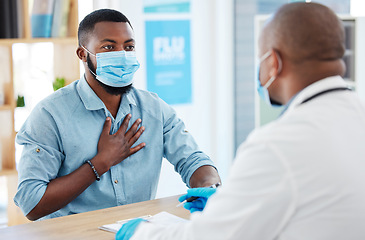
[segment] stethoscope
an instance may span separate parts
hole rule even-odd
[[[306,99],[299,104],[303,104],[317,97],[331,92],[340,91],[353,91],[349,88],[345,87],[341,87],[337,88],[334,88],[325,90],[318,93]]]

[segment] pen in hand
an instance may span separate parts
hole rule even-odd
[[[198,199],[200,197],[189,197],[189,198],[178,204],[176,207],[180,207],[184,205],[184,203],[188,202],[192,202]]]
[[[191,196],[193,197],[190,197],[185,200],[177,205],[176,207],[180,207],[184,205],[184,203],[188,202],[192,202],[198,199],[200,197]],[[217,183],[212,185],[208,188],[216,188],[220,186],[221,184],[222,183]]]

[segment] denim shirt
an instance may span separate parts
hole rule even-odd
[[[163,156],[174,165],[175,171],[180,174],[184,183],[189,186],[190,177],[196,169],[204,165],[214,165],[206,154],[200,151],[192,136],[185,129],[184,123],[177,116],[175,111],[155,94],[133,88],[129,93],[123,96],[116,118],[114,118],[83,77],[69,85],[57,91],[39,103],[32,112],[17,135],[16,142],[24,147],[18,168],[19,176],[18,188],[14,201],[26,215],[38,204],[51,180],[71,173],[97,154],[97,145],[105,120],[109,116],[112,120],[111,134],[115,133],[119,128],[124,118],[130,112],[132,116],[128,129],[139,117],[145,130],[133,147],[145,141],[146,147],[114,166],[102,176],[100,181],[96,181],[75,199],[63,208],[45,217],[50,218],[154,199],[155,198]]]

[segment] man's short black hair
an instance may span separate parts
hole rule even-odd
[[[130,22],[126,16],[120,12],[112,9],[101,9],[93,11],[89,14],[80,22],[78,30],[78,36],[79,46],[84,45],[87,41],[89,35],[93,30],[96,23],[105,21],[110,22],[126,22],[132,27],[131,23]]]

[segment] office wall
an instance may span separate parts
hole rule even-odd
[[[147,14],[143,12],[143,0],[125,0],[121,1],[111,0],[102,1],[98,0],[94,2],[94,9],[109,7],[119,10],[125,14],[132,23],[135,33],[137,55],[141,65],[135,76],[135,86],[146,90],[146,60],[145,37],[145,20],[191,19],[191,54],[192,76],[192,104],[185,104],[173,105],[180,118],[184,120],[188,130],[195,138],[201,149],[209,155],[216,164],[224,180],[234,156],[233,113],[233,25],[233,0],[190,0],[191,7],[189,13],[175,14]],[[185,188],[178,175],[174,173],[171,164],[164,164],[162,171],[158,197],[184,192]]]

